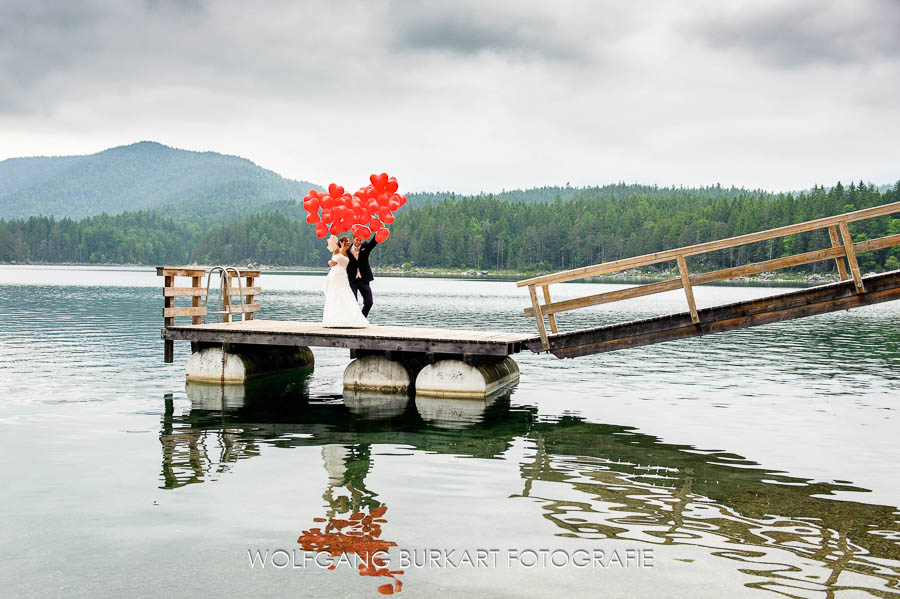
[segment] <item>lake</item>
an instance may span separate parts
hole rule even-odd
[[[341,381],[349,352],[315,347],[316,368],[233,389],[186,387],[183,374],[190,344],[176,343],[175,364],[163,364],[161,279],[150,269],[0,266],[0,461],[4,597],[209,596],[373,597],[391,593],[409,597],[900,597],[900,433],[900,302],[574,360],[524,353],[513,356],[522,371],[518,385],[488,402],[393,397],[379,403],[344,402]],[[521,316],[528,296],[512,282],[381,277],[375,281],[372,323],[534,332],[534,321]],[[260,319],[320,320],[323,274],[263,274]],[[559,315],[564,330],[686,310],[681,291]],[[699,308],[781,293],[787,288],[695,287]],[[621,288],[611,284],[566,284],[554,288],[554,300]]]

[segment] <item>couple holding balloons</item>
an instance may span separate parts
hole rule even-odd
[[[325,280],[325,301],[323,311],[323,326],[330,328],[364,328],[369,326],[367,316],[373,304],[373,299],[370,283],[374,278],[368,257],[378,243],[376,236],[365,242],[361,237],[354,235],[352,243],[348,237],[338,238],[332,234],[327,245],[332,252],[332,257],[328,263],[331,268]],[[357,299],[360,293],[363,298],[363,306],[361,311]]]
[[[368,326],[367,316],[373,303],[370,283],[373,278],[368,256],[376,245],[385,241],[390,235],[386,225],[394,222],[394,214],[406,201],[406,197],[398,193],[397,179],[383,173],[370,175],[370,184],[349,195],[342,186],[331,182],[326,195],[312,189],[302,201],[307,213],[306,222],[316,225],[316,235],[321,238],[331,234],[328,244],[332,256],[328,263],[331,268],[325,281],[325,302],[323,312],[323,326],[334,328],[363,328]],[[352,230],[353,236],[352,245],[350,238],[337,236]],[[363,307],[361,312],[357,300],[359,294],[363,295]]]

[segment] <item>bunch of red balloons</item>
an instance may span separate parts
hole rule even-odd
[[[394,222],[394,212],[406,202],[406,197],[397,193],[398,187],[397,179],[382,173],[369,176],[371,184],[361,188],[352,194],[346,193],[344,188],[334,183],[329,184],[327,195],[312,189],[304,198],[303,205],[307,212],[306,222],[316,225],[316,233],[319,238],[325,238],[328,234],[339,235],[350,230],[356,236],[367,239],[374,233],[376,241],[380,243],[388,239],[390,233],[386,226]]]

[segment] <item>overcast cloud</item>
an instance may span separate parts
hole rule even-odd
[[[291,178],[356,187],[372,172],[385,170],[398,177],[404,190],[487,191],[552,184],[592,185],[619,181],[682,185],[731,184],[785,191],[850,179],[886,183],[900,179],[900,40],[900,3],[895,0],[756,2],[604,2],[600,1],[514,2],[265,2],[174,0],[61,2],[4,0],[0,2],[0,158],[31,155],[82,154],[149,139],[176,147],[241,155]]]

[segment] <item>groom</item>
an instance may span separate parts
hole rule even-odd
[[[347,270],[350,285],[356,298],[360,292],[363,298],[362,315],[367,316],[373,304],[373,298],[370,283],[374,278],[369,263],[369,255],[377,244],[374,237],[364,243],[362,237],[354,236],[353,245],[347,253],[349,259]]]

